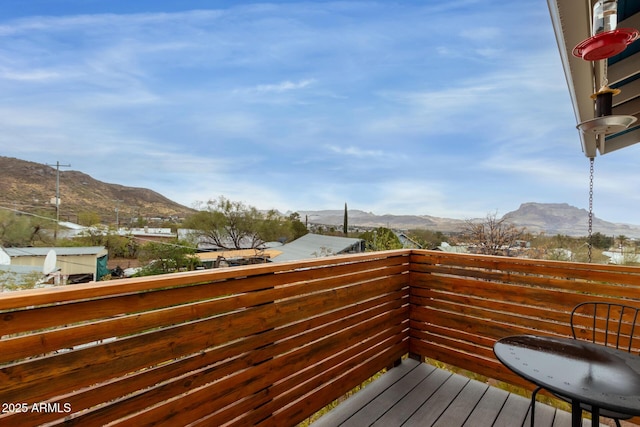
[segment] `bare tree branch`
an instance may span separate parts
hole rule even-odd
[[[463,232],[468,242],[476,247],[479,253],[490,255],[496,255],[507,254],[509,249],[519,240],[521,240],[525,232],[524,228],[516,228],[513,224],[506,222],[505,218],[498,219],[496,214],[488,214],[483,222],[475,222],[467,219]]]

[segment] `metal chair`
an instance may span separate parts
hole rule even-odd
[[[640,320],[639,316],[640,308],[616,303],[594,302],[584,302],[575,306],[571,313],[570,321],[573,338],[584,340],[629,352],[638,352],[640,347],[635,346],[638,340],[636,334],[640,334]],[[614,420],[617,426],[620,427],[620,420],[631,419],[631,415],[600,409],[600,415]],[[531,402],[531,426],[534,426],[536,394],[543,388],[538,386],[532,393]],[[582,409],[591,413],[591,406],[583,403]],[[560,396],[556,396],[564,400],[568,400]]]

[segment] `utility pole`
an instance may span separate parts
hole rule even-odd
[[[115,210],[116,216],[116,232],[118,232],[119,228],[119,209],[120,203],[124,202],[124,200],[116,199],[117,200],[113,200],[116,204]]]
[[[57,242],[57,238],[59,218],[60,193],[59,187],[60,167],[71,167],[71,164],[61,164],[58,160],[55,165],[51,164],[45,164],[48,166],[56,166],[56,203],[55,201],[56,209],[56,224],[54,234],[54,242]]]

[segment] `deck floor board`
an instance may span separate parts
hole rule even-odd
[[[399,366],[392,369],[313,423],[313,427],[345,427],[349,426],[404,427],[416,427],[431,426],[444,427],[469,426],[478,427],[489,426],[498,427],[529,426],[529,399],[450,372],[407,358]],[[539,403],[536,406],[536,427],[569,427],[571,423],[570,413]],[[591,426],[590,420],[583,420],[583,427]]]
[[[478,425],[492,425],[498,415],[502,409],[509,395],[507,391],[493,387],[488,387],[484,394],[481,397],[478,403],[468,416],[463,426],[466,427],[474,427]]]
[[[449,427],[452,425],[463,426],[471,415],[484,395],[485,395],[489,387],[488,385],[477,381],[468,381],[463,389],[448,407],[439,420],[432,425],[435,427]],[[474,423],[472,425],[478,425]]]
[[[432,374],[439,375],[436,368],[417,365],[411,371],[409,375],[405,375],[395,381],[383,390],[375,398],[370,400],[366,405],[358,410],[341,425],[345,427],[359,427],[363,425],[374,423],[381,417],[397,406],[400,401],[405,404],[411,404],[412,399],[407,397],[417,387],[424,383],[424,380]]]
[[[430,397],[434,395],[437,391],[449,377],[446,372],[436,369],[429,375],[392,407],[381,417],[369,425],[377,426],[402,425],[407,422],[407,418],[417,411],[424,403],[426,396]],[[358,424],[361,426],[366,424]]]

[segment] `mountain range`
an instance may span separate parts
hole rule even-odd
[[[187,207],[172,201],[158,193],[148,189],[105,183],[79,171],[69,170],[59,170],[59,186],[57,190],[57,172],[55,167],[38,163],[0,156],[0,207],[31,213],[50,214],[55,211],[56,190],[59,195],[59,219],[66,221],[77,222],[79,214],[90,212],[97,214],[105,224],[116,224],[116,217],[122,223],[134,217],[157,218],[183,217],[195,211]]]
[[[90,211],[99,215],[103,223],[115,225],[118,214],[121,225],[131,218],[141,216],[147,218],[180,218],[192,214],[194,210],[173,201],[152,190],[102,182],[82,172],[62,169],[59,173],[60,219],[77,223],[79,214]],[[57,170],[52,166],[18,159],[0,156],[0,208],[9,209],[32,213],[55,212]],[[525,227],[529,232],[575,236],[587,236],[588,212],[564,203],[523,203],[517,210],[505,214],[502,218],[518,227]],[[445,232],[458,232],[464,227],[466,220],[436,217],[427,215],[378,215],[360,210],[348,210],[348,221],[350,226],[370,227],[386,227],[396,229],[426,229]],[[593,217],[593,231],[608,235],[621,235],[640,238],[640,225],[614,223]],[[344,210],[298,211],[302,219],[314,224],[342,227],[344,219]],[[470,221],[483,221],[482,217]]]
[[[528,232],[552,235],[584,236],[588,235],[588,211],[564,203],[539,203],[530,202],[522,204],[517,210],[509,212],[501,218],[517,227],[524,227]],[[396,229],[426,229],[445,232],[460,232],[466,224],[467,220],[436,217],[425,215],[377,215],[359,210],[348,210],[348,222],[350,226],[371,227],[384,227]],[[640,226],[608,222],[593,216],[593,231],[612,236],[624,235],[628,237],[640,238]],[[321,224],[337,227],[342,227],[344,220],[344,210],[320,210],[318,211],[298,211],[302,218],[313,224]],[[486,218],[471,218],[467,221],[480,222]]]

